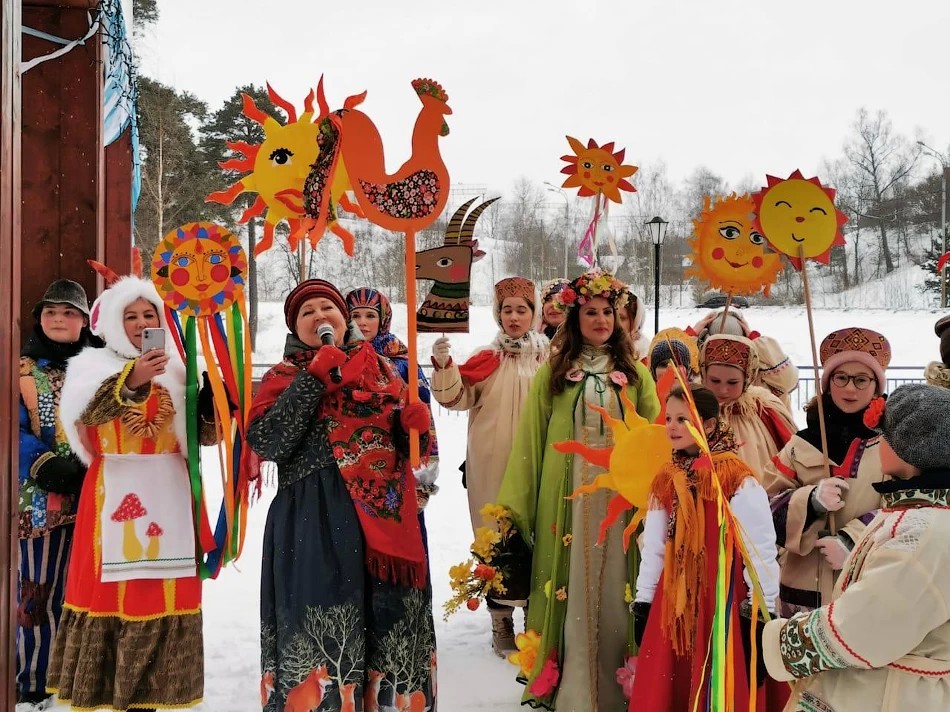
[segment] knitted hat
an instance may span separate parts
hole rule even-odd
[[[657,333],[651,342],[649,348],[649,367],[652,375],[655,379],[658,367],[673,359],[677,364],[685,366],[691,374],[699,373],[699,353],[695,339],[679,328],[666,328]]]
[[[737,368],[745,374],[744,384],[746,388],[752,383],[759,369],[759,359],[752,342],[745,337],[721,334],[711,336],[703,343],[700,355],[700,363],[703,371],[714,365],[723,365]]]
[[[831,333],[822,341],[819,351],[819,356],[823,370],[821,378],[822,389],[827,392],[831,377],[836,369],[845,363],[855,361],[867,366],[877,379],[879,393],[883,391],[886,385],[885,370],[891,361],[891,347],[885,336],[873,330],[857,327],[848,327]]]
[[[570,281],[564,278],[556,278],[542,283],[540,290],[540,298],[542,305],[554,299],[557,294],[566,287],[570,285]]]
[[[883,437],[902,460],[922,470],[950,467],[950,438],[946,437],[950,429],[950,390],[923,384],[907,384],[896,388],[886,401],[883,424]]]
[[[521,277],[509,277],[501,280],[494,285],[494,291],[495,297],[493,309],[496,322],[501,326],[500,312],[505,299],[511,297],[519,297],[525,299],[533,314],[537,315],[537,294],[535,286],[531,280]]]
[[[335,286],[326,280],[318,279],[312,279],[303,282],[293,289],[285,300],[284,309],[286,323],[290,331],[296,335],[296,320],[301,307],[307,301],[313,298],[322,297],[332,301],[346,320],[348,317],[348,309],[342,294]]]
[[[365,287],[352,290],[346,295],[347,315],[357,308],[367,308],[375,310],[379,317],[379,333],[384,334],[389,332],[392,320],[392,309],[388,298],[377,290]]]
[[[90,313],[87,295],[83,287],[77,282],[66,279],[59,279],[49,285],[43,297],[34,307],[32,311],[33,317],[38,319],[45,305],[54,304],[65,304],[74,307],[88,317]]]
[[[935,325],[935,333],[940,339],[940,349],[941,359],[945,365],[950,366],[950,327],[950,316],[945,316],[937,321]]]

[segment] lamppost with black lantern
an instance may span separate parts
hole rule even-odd
[[[645,224],[649,229],[654,248],[654,266],[655,300],[654,304],[655,316],[655,333],[659,332],[659,312],[660,290],[660,250],[666,235],[668,223],[661,218],[655,216]]]

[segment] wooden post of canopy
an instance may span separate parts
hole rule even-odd
[[[18,541],[16,535],[16,513],[18,499],[17,450],[18,445],[16,412],[19,344],[20,272],[20,87],[18,68],[21,49],[20,0],[0,0],[0,555],[5,563],[0,566],[0,638],[3,648],[0,658],[0,708],[10,710],[14,709],[16,612],[16,572],[18,568]]]

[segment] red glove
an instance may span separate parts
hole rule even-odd
[[[346,354],[340,349],[334,346],[326,345],[319,348],[307,368],[308,372],[325,386],[326,391],[331,392],[340,388],[344,384],[332,383],[330,376],[330,372],[333,368],[342,366],[347,360]]]
[[[423,402],[410,402],[401,410],[400,417],[400,423],[405,431],[415,430],[420,432],[424,432],[428,430],[431,424],[431,420],[428,407]]]

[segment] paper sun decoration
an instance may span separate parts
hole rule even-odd
[[[152,258],[152,281],[164,302],[169,329],[186,365],[186,401],[189,450],[187,456],[196,524],[204,554],[198,563],[202,578],[215,577],[221,566],[239,557],[244,539],[248,501],[248,483],[240,465],[245,445],[246,416],[250,405],[252,364],[249,331],[244,293],[247,265],[247,257],[237,238],[222,227],[209,221],[184,224],[169,232],[158,246]],[[205,515],[197,409],[199,373],[206,371],[211,388],[216,422],[222,437],[221,443],[225,491],[216,530],[212,533]],[[199,343],[205,366],[199,369]]]
[[[774,249],[788,256],[792,264],[800,271],[802,267],[802,256],[828,265],[831,247],[845,245],[842,227],[847,221],[846,216],[835,208],[834,200],[836,192],[833,188],[823,186],[817,177],[807,179],[796,169],[786,180],[767,175],[767,186],[753,195],[756,207],[756,229],[763,234]]]
[[[586,147],[574,137],[566,136],[567,140],[574,153],[564,155],[560,158],[567,163],[560,171],[567,176],[561,186],[565,188],[578,188],[578,197],[594,197],[590,222],[578,248],[578,256],[589,268],[595,265],[599,232],[598,228],[603,224],[606,228],[606,235],[612,255],[617,259],[618,253],[614,238],[609,229],[608,220],[610,202],[622,203],[621,191],[635,192],[635,188],[629,180],[638,170],[637,166],[623,164],[625,149],[614,151],[613,141],[600,147],[594,139],[589,139]]]
[[[664,426],[651,424],[637,413],[624,388],[619,388],[625,414],[624,420],[615,419],[603,408],[588,403],[589,408],[600,414],[604,422],[612,429],[614,445],[603,448],[593,448],[576,441],[567,441],[553,444],[558,452],[580,455],[593,465],[607,469],[605,473],[597,476],[590,484],[579,487],[571,494],[570,499],[602,489],[616,492],[609,502],[606,515],[600,526],[599,542],[603,543],[608,528],[626,511],[637,509],[623,533],[625,551],[629,545],[629,539],[647,512],[650,489],[655,475],[663,465],[672,461],[672,447]]]
[[[688,240],[692,248],[690,258],[692,265],[686,272],[686,276],[696,276],[714,288],[729,294],[751,295],[762,291],[767,297],[783,266],[779,255],[766,250],[766,239],[754,227],[755,205],[750,196],[733,194],[727,197],[704,197],[704,207],[698,218],[693,220],[694,235]]]
[[[417,331],[425,333],[469,333],[470,276],[473,263],[485,256],[485,252],[478,249],[478,241],[474,239],[474,229],[479,216],[499,198],[493,198],[478,205],[466,216],[467,211],[478,198],[473,198],[458,208],[446,228],[443,245],[416,253],[416,279],[430,279],[435,282],[417,312]]]
[[[224,170],[250,173],[225,190],[209,194],[206,201],[230,205],[241,193],[257,193],[256,201],[242,214],[239,222],[245,223],[252,217],[264,215],[264,230],[262,240],[255,246],[255,258],[272,247],[276,225],[286,220],[290,228],[288,241],[291,250],[296,250],[299,240],[308,233],[300,227],[305,216],[303,188],[318,153],[318,122],[328,114],[328,108],[324,97],[321,78],[317,94],[321,114],[314,119],[314,92],[310,92],[304,102],[304,112],[298,117],[295,107],[276,93],[268,83],[267,90],[272,102],[286,113],[287,120],[284,124],[261,110],[250,96],[243,94],[243,114],[261,126],[265,136],[263,143],[227,142],[228,148],[239,156],[219,163]],[[341,170],[333,187],[334,196],[341,206],[360,215],[346,197],[347,181],[345,170]],[[344,238],[344,247],[349,255],[353,254],[352,236],[346,231]],[[312,234],[309,239],[315,248],[320,235]],[[339,234],[333,222],[329,229]]]

